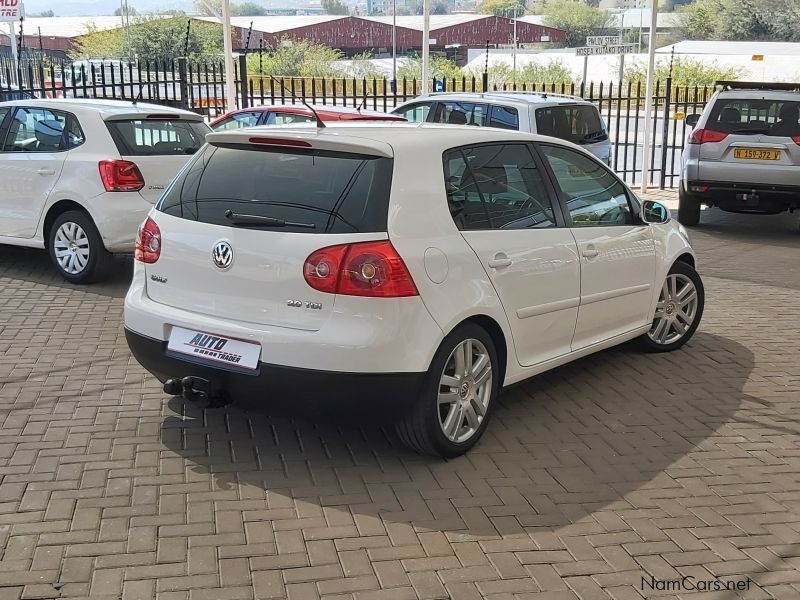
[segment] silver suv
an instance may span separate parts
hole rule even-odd
[[[494,92],[490,93],[437,93],[417,98],[399,105],[391,112],[402,116],[411,122],[430,122],[452,124],[483,126],[527,132],[559,138],[582,146],[610,167],[612,150],[606,125],[596,106],[580,97],[559,94],[522,92]]]
[[[682,156],[678,219],[682,224],[690,226],[699,224],[701,203],[732,212],[771,214],[794,210],[800,206],[800,84],[718,82],[716,92],[700,115],[688,115],[685,122],[693,128]]]

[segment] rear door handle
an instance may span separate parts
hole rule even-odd
[[[582,256],[586,258],[593,258],[598,256],[599,255],[599,251],[593,248],[587,248],[582,251]]]
[[[43,167],[35,171],[40,175],[51,175],[55,174],[55,170],[49,168]]]
[[[505,268],[511,265],[513,261],[504,253],[497,253],[494,258],[488,261],[488,267],[496,269]]]

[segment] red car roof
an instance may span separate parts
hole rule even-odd
[[[312,106],[322,121],[357,120],[392,121],[406,121],[405,117],[377,111],[341,106]],[[312,115],[311,111],[301,104],[287,105],[265,105],[236,110],[222,115],[210,123],[212,127],[218,122],[235,114],[253,112],[264,112],[269,111],[279,113],[286,113]]]

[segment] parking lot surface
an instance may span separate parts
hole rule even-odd
[[[724,214],[712,208],[692,234],[707,292],[705,317],[696,335],[683,350],[667,355],[644,355],[629,347],[602,352],[505,391],[484,439],[468,455],[448,462],[410,454],[386,428],[335,426],[270,415],[268,397],[260,410],[208,409],[164,396],[159,384],[129,356],[120,320],[131,260],[119,260],[112,282],[80,288],[63,282],[54,272],[45,253],[0,245],[0,599],[77,597],[176,600],[276,598],[336,600],[474,598],[541,600],[667,598],[800,598],[800,238],[798,216],[752,217]],[[710,581],[738,582],[740,590],[701,592],[689,585]]]

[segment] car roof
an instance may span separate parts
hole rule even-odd
[[[198,116],[189,111],[148,103],[134,103],[130,101],[94,99],[85,99],[41,98],[2,102],[0,106],[14,105],[22,107],[26,106],[89,112],[99,112],[104,118],[108,116],[141,113],[151,113],[185,115]]]
[[[800,101],[800,92],[792,91],[753,89],[739,89],[735,90],[722,90],[717,93],[717,99],[765,99],[791,101]]]
[[[538,141],[581,149],[580,147],[556,138],[515,131],[494,128],[428,123],[342,121],[335,121],[323,128],[309,124],[285,126],[261,126],[237,129],[209,134],[206,140],[211,143],[254,143],[253,139],[261,138],[272,143],[279,139],[292,140],[287,146],[296,145],[297,141],[307,142],[312,147],[329,150],[373,151],[377,154],[389,157],[402,153],[414,155],[419,153],[421,148],[439,153],[448,149],[473,144]]]
[[[494,92],[451,92],[435,93],[415,98],[411,101],[419,101],[424,99],[437,100],[467,100],[489,102],[515,103],[519,105],[528,105],[532,104],[543,105],[584,103],[591,106],[591,102],[577,96],[546,92],[506,92],[496,91]]]
[[[361,118],[370,117],[391,120],[400,120],[399,116],[384,112],[366,109],[367,108],[358,109],[354,107],[325,105],[317,105],[311,104],[315,112],[319,115],[322,120],[326,120],[326,117],[332,117],[338,119],[343,116],[351,116],[354,118]],[[229,112],[219,117],[216,121],[234,114],[246,112],[259,112],[272,111],[282,113],[298,113],[312,115],[311,111],[303,104],[298,103],[296,104],[278,104],[254,106]]]

